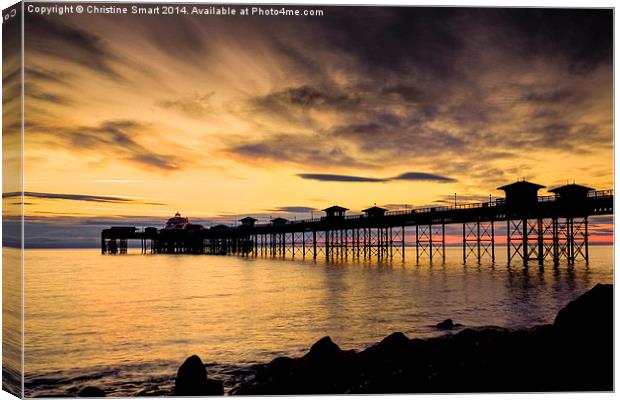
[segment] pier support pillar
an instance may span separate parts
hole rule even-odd
[[[317,244],[316,235],[316,231],[314,231],[312,232],[313,236],[313,258],[316,259],[317,257]]]
[[[494,248],[495,242],[495,238],[494,221],[476,221],[478,222],[466,223],[463,224],[463,260],[465,263],[470,256],[474,256],[479,264],[485,256],[489,256],[494,263],[495,260],[495,252]]]
[[[403,261],[405,258],[406,238],[406,229],[404,225],[403,225],[401,229],[401,249]]]

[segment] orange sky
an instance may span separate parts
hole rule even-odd
[[[613,187],[611,12],[603,10],[575,11],[408,9],[330,7],[323,18],[270,18],[127,16],[26,16],[26,97],[25,166],[26,216],[43,224],[82,224],[86,221],[161,220],[178,210],[198,221],[230,221],[248,213],[263,219],[278,215],[293,218],[310,217],[310,210],[338,204],[357,211],[373,204],[397,208],[452,201],[469,202],[503,195],[494,188],[523,177],[551,188],[569,180],[600,189]]]

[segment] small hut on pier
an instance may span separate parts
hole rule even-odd
[[[538,191],[545,187],[545,186],[523,180],[510,184],[499,187],[498,190],[503,190],[505,193],[505,203],[508,208],[514,210],[524,210],[536,205],[538,201]]]
[[[595,190],[589,187],[573,183],[573,184],[564,185],[550,190],[548,191],[555,194],[559,201],[582,201],[587,199],[589,192]]]
[[[361,211],[365,213],[366,217],[373,218],[382,217],[384,216],[387,209],[375,206],[368,208]]]
[[[338,219],[344,219],[345,215],[345,213],[349,209],[335,205],[322,210],[326,213],[326,214],[325,218],[329,220]]]
[[[239,221],[241,222],[241,226],[246,227],[254,227],[256,222],[258,221],[257,219],[253,218],[248,216],[248,217],[243,218],[240,220]]]
[[[271,221],[272,225],[277,226],[283,225],[287,223],[288,221],[287,219],[279,217],[277,217]]]

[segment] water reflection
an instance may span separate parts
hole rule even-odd
[[[445,262],[412,262],[416,254],[381,260],[289,258],[149,255],[103,256],[92,250],[30,250],[26,256],[29,267],[26,277],[26,369],[28,395],[42,393],[42,378],[64,376],[68,381],[57,384],[60,391],[75,373],[96,377],[100,371],[115,370],[121,382],[107,382],[114,394],[132,395],[122,377],[132,375],[134,380],[166,373],[173,375],[183,358],[195,353],[207,362],[226,367],[217,370],[224,374],[234,366],[265,361],[279,355],[301,356],[318,338],[329,334],[343,348],[362,348],[395,331],[401,331],[411,337],[427,337],[441,334],[431,327],[447,317],[466,326],[495,325],[517,327],[551,322],[560,308],[596,283],[613,281],[611,247],[591,248],[591,265],[529,267],[515,266],[507,267],[504,261],[463,264],[460,249],[448,249]]]
[[[10,392],[19,397],[22,392],[22,310],[21,282],[22,280],[21,269],[21,251],[17,249],[11,248],[3,247],[2,262],[2,281],[3,283],[2,292],[2,380],[3,390]]]

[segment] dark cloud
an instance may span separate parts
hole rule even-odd
[[[25,96],[31,100],[34,100],[49,104],[58,105],[70,105],[74,103],[67,97],[63,95],[58,94],[43,90],[38,84],[32,82],[28,82],[24,84],[24,90]]]
[[[456,179],[451,178],[438,175],[434,174],[419,172],[407,172],[395,177],[391,178],[391,180],[396,180],[419,181],[424,181],[445,182],[456,182]]]
[[[306,173],[298,174],[299,177],[306,179],[323,181],[346,182],[385,182],[402,180],[409,181],[420,181],[445,182],[456,182],[455,179],[434,174],[419,172],[407,172],[397,176],[389,178],[379,178],[365,177],[346,175],[322,174],[316,174]]]
[[[297,175],[304,179],[323,181],[336,182],[385,182],[385,179],[377,178],[364,177],[345,175],[321,174],[302,173]]]
[[[463,38],[454,27],[455,18],[458,13],[457,9],[443,8],[408,8],[400,7],[394,8],[361,7],[357,8],[338,8],[336,12],[332,12],[321,22],[325,30],[323,36],[337,52],[349,55],[358,60],[358,64],[364,73],[375,74],[387,74],[392,73],[403,74],[420,71],[435,77],[460,76],[456,57],[463,47]]]
[[[134,17],[146,31],[146,39],[145,43],[159,49],[161,53],[169,57],[182,59],[194,64],[199,65],[210,55],[211,45],[214,35],[218,35],[218,30],[225,26],[225,21],[229,19],[225,17],[220,18],[212,23],[205,24],[203,19],[197,18],[167,18],[168,16],[147,15],[149,16],[142,16]]]
[[[301,63],[309,61],[314,71],[323,71],[318,83],[292,86],[252,99],[258,110],[300,130],[310,129],[317,133],[298,140],[272,139],[269,135],[261,142],[230,149],[245,156],[292,162],[302,165],[330,165],[346,167],[416,164],[436,169],[468,157],[469,170],[477,170],[494,162],[524,156],[513,151],[529,152],[546,149],[567,152],[586,152],[604,147],[612,141],[611,118],[594,121],[587,115],[594,101],[610,110],[611,74],[595,68],[611,65],[611,10],[431,8],[360,8],[332,7],[327,17],[317,21],[299,24],[298,32],[283,36],[277,49],[291,48],[303,37],[313,37],[312,45],[300,48],[293,58]],[[335,115],[337,123],[327,124],[317,116],[299,110],[321,110]],[[325,78],[332,70],[347,76],[346,82]],[[348,156],[330,160],[331,149],[337,146]],[[600,93],[599,100],[592,98],[594,92]],[[278,28],[288,32],[286,23]],[[295,144],[300,156],[290,148]],[[323,60],[318,67],[312,60]]]
[[[316,209],[311,207],[299,206],[281,206],[283,207],[278,207],[267,211],[293,213],[309,213],[313,211],[319,211]]]
[[[265,113],[273,118],[278,118],[288,122],[295,122],[299,124],[306,125],[312,122],[307,113],[312,110],[325,111],[349,111],[354,110],[360,106],[361,100],[360,96],[353,92],[343,90],[339,86],[331,85],[320,88],[309,85],[305,85],[286,88],[282,90],[272,92],[266,95],[257,97],[250,99],[249,104],[252,111]]]
[[[613,24],[613,12],[609,9],[588,9],[531,8],[527,9],[499,9],[495,11],[500,17],[499,22],[504,23],[506,31],[515,33],[510,42],[519,45],[526,55],[550,58],[561,58],[566,62],[571,72],[584,73],[601,64],[611,65],[612,58]]]
[[[551,103],[553,104],[562,103],[575,97],[575,91],[568,88],[563,88],[553,90],[555,89],[545,90],[535,89],[528,93],[523,96],[523,101],[537,103]]]
[[[71,78],[70,74],[64,71],[53,71],[38,67],[30,66],[24,68],[24,73],[26,81],[35,81],[52,83],[65,85],[69,83]]]
[[[99,154],[105,154],[112,158],[123,159],[139,167],[164,171],[171,171],[180,168],[183,159],[177,154],[161,154],[153,151],[138,142],[138,136],[153,128],[148,125],[137,121],[127,120],[108,120],[94,126],[85,126],[74,128],[47,126],[37,126],[30,128],[35,132],[51,135],[50,144],[61,145],[65,148],[70,148],[77,152],[95,152]]]
[[[84,29],[69,25],[65,19],[51,18],[32,13],[26,15],[25,32],[25,46],[29,52],[34,52],[54,57],[62,60],[71,62],[98,72],[116,80],[122,80],[121,76],[113,65],[116,62],[122,61],[120,57],[111,50],[107,42],[99,36]]]
[[[288,89],[270,94],[256,100],[259,103],[281,103],[288,105],[304,108],[348,107],[359,105],[360,99],[344,92],[324,91],[311,86],[302,86]]]
[[[364,73],[388,75],[393,74],[403,75],[417,74],[424,78],[436,78],[461,81],[465,77],[461,62],[472,56],[471,42],[488,50],[499,48],[513,51],[521,57],[530,58],[540,57],[565,62],[573,72],[588,70],[602,63],[611,64],[612,46],[613,12],[609,9],[499,8],[400,7],[344,8],[331,8],[329,15],[321,20],[318,38],[326,41],[338,52],[355,58],[359,67]]]
[[[54,193],[32,192],[27,191],[23,193],[23,197],[32,198],[52,199],[59,200],[86,201],[88,202],[111,203],[136,203],[156,205],[164,205],[161,203],[145,203],[132,199],[123,197],[111,196],[90,195],[70,194]],[[7,193],[3,193],[2,198],[18,198],[22,196],[22,192],[9,192]]]
[[[131,200],[124,198],[119,197],[101,196],[82,195],[68,194],[48,193],[32,192],[23,192],[24,197],[36,198],[53,199],[71,200],[86,201],[99,202],[120,203],[131,202]],[[22,192],[10,192],[8,193],[3,193],[2,198],[22,197]]]
[[[262,159],[291,162],[309,165],[324,165],[368,167],[374,165],[366,161],[358,159],[351,154],[353,149],[348,143],[341,143],[319,135],[291,134],[274,134],[260,141],[248,144],[246,140],[240,140],[224,151],[235,155],[253,159]]]

